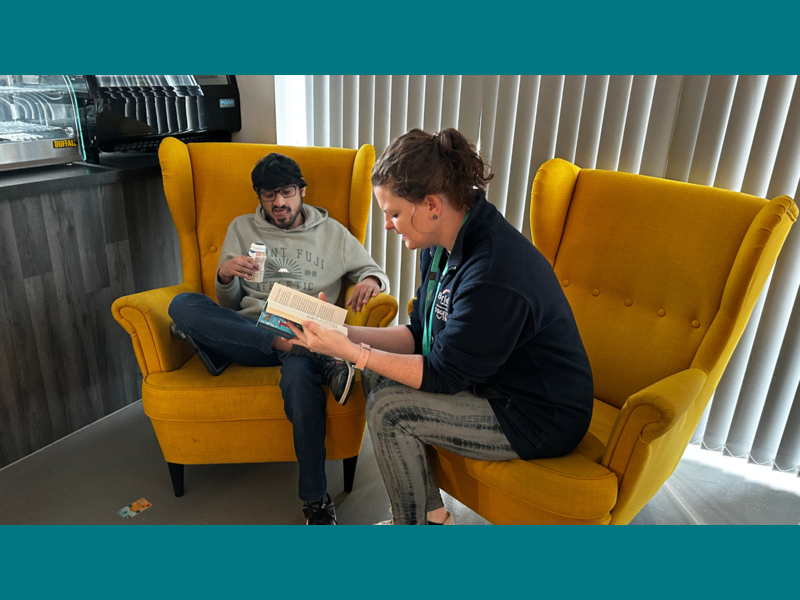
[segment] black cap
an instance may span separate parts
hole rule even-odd
[[[270,153],[258,162],[252,172],[251,176],[254,190],[257,192],[260,190],[273,190],[282,186],[298,184],[301,189],[307,185],[302,176],[300,168],[296,161],[287,156],[277,153]]]

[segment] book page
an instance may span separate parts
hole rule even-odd
[[[286,318],[295,322],[311,321],[316,322],[328,328],[337,330],[347,334],[344,322],[347,314],[346,310],[280,284],[275,284],[271,291],[266,308],[271,313]]]

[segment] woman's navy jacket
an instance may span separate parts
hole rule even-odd
[[[561,456],[572,450],[586,434],[591,418],[593,402],[593,386],[590,364],[571,309],[552,268],[544,256],[487,201],[482,191],[480,197],[459,234],[449,257],[449,267],[437,297],[430,298],[434,313],[430,356],[425,357],[421,391],[451,394],[466,390],[488,399],[502,429],[516,452],[524,459]],[[420,250],[422,282],[413,305],[409,328],[415,337],[416,353],[422,354],[423,320],[432,308],[424,303],[435,248]],[[447,256],[444,251],[437,279],[441,276]]]

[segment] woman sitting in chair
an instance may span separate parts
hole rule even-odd
[[[382,329],[349,327],[349,337],[309,322],[302,331],[295,327],[296,342],[315,352],[347,359],[363,370],[362,383],[367,400],[366,412],[378,464],[391,501],[394,524],[453,524],[453,517],[445,508],[426,452],[431,444],[472,459],[495,461],[557,457],[570,452],[587,433],[592,414],[593,386],[589,362],[570,307],[550,264],[487,200],[484,189],[492,174],[473,146],[457,130],[447,129],[434,136],[415,129],[397,138],[375,164],[371,181],[388,230],[395,230],[409,249],[419,248],[422,283],[415,297],[409,325]]]

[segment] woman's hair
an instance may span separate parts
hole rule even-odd
[[[392,194],[415,203],[422,201],[429,194],[444,194],[454,208],[473,207],[477,200],[475,191],[485,189],[486,184],[493,176],[489,166],[464,136],[452,127],[431,135],[416,128],[399,137],[385,150],[373,168],[371,180],[373,186],[389,186]]]

